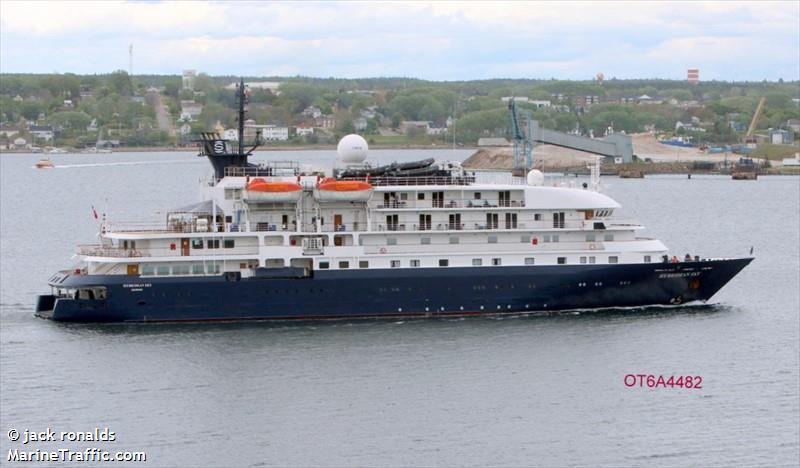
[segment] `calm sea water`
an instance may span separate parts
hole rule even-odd
[[[706,306],[496,319],[365,321],[328,323],[73,326],[33,318],[35,295],[47,291],[46,280],[54,271],[70,266],[74,244],[95,241],[91,205],[118,221],[163,218],[151,213],[196,201],[198,180],[209,174],[206,161],[189,154],[54,155],[57,170],[32,170],[37,155],[0,155],[0,463],[7,463],[8,449],[145,451],[148,461],[137,466],[456,466],[797,466],[800,455],[800,361],[800,178],[764,177],[756,181],[732,181],[724,177],[652,177],[643,180],[603,178],[606,191],[679,255],[742,256],[753,246],[757,259]],[[44,431],[48,426],[56,431],[84,431],[108,427],[116,433],[115,442],[11,442],[7,431]],[[628,374],[702,375],[701,390],[627,388],[622,379]],[[427,157],[462,159],[468,152],[373,151],[381,161]],[[331,160],[334,152],[300,152],[258,156],[318,163]]]

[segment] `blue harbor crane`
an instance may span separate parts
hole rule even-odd
[[[517,175],[523,175],[533,167],[532,150],[533,152],[533,125],[534,125],[531,111],[524,109],[517,110],[514,97],[509,99],[509,106],[510,129],[513,146],[513,172]]]

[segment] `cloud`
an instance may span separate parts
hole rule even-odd
[[[177,73],[184,68],[194,68],[213,74],[342,76],[349,77],[398,75],[445,80],[511,77],[588,79],[600,70],[608,76],[682,78],[688,66],[700,67],[703,78],[732,79],[800,79],[800,2],[504,2],[119,2],[30,2],[3,0],[0,5],[0,72],[47,72],[55,70],[91,73],[127,68],[127,46],[134,43],[134,73]]]

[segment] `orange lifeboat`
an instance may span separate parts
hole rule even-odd
[[[299,199],[302,192],[302,186],[296,182],[276,181],[267,181],[260,178],[256,178],[249,182],[246,187],[244,195],[244,201],[252,203],[296,203]]]
[[[325,178],[318,185],[315,195],[318,201],[323,202],[350,201],[356,201],[365,202],[369,200],[373,191],[373,186],[369,183],[364,181],[338,180],[331,178]]]

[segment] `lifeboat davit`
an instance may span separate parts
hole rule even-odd
[[[246,202],[253,203],[296,203],[300,198],[302,191],[302,186],[296,182],[274,181],[267,181],[260,178],[256,178],[249,182],[246,187],[243,198]]]
[[[373,186],[369,183],[364,181],[338,180],[330,178],[325,178],[318,184],[315,195],[318,201],[323,202],[350,201],[367,202],[370,198],[373,191]]]

